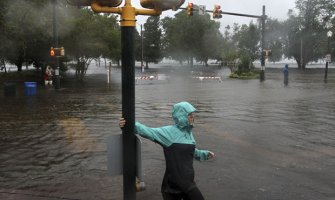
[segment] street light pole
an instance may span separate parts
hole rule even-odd
[[[53,0],[53,42],[54,48],[58,48],[58,37],[57,20],[57,10],[56,8],[57,4],[57,0]],[[55,71],[55,79],[54,81],[55,85],[55,89],[59,89],[60,87],[59,67],[59,60],[58,56],[56,56],[54,57],[56,66]]]
[[[131,5],[131,0],[125,0],[124,7],[117,7],[121,4],[122,0],[85,0],[81,1],[77,1],[72,4],[82,6],[91,6],[92,10],[97,13],[116,13],[121,15],[121,46],[122,68],[122,116],[127,122],[127,123],[122,130],[123,175],[123,194],[125,200],[136,200],[136,188],[137,184],[136,179],[136,167],[137,163],[135,127],[135,60],[134,49],[135,37],[136,15],[146,15],[157,16],[161,15],[162,11],[173,9],[174,10],[178,9],[184,2],[184,0],[170,0],[165,2],[153,0],[154,1],[146,1],[140,4],[146,9],[137,9]]]
[[[301,36],[300,41],[300,69],[304,68],[303,67],[303,40]]]
[[[143,57],[144,53],[143,46],[144,48],[143,43],[143,27],[142,26],[144,25],[141,24],[141,71],[144,72]]]
[[[327,34],[327,41],[328,39],[327,44],[327,52],[326,59],[325,74],[324,79],[327,80],[328,68],[328,64],[331,60],[330,49],[330,44],[329,46],[330,41],[330,37],[331,38],[333,33],[331,32],[333,31],[328,31]]]
[[[301,23],[301,20],[298,28],[300,33],[300,65],[298,65],[298,69],[302,70],[303,68],[303,37],[302,33],[303,27]]]
[[[137,9],[131,5],[131,0],[125,0],[124,7],[115,7],[101,6],[98,1],[92,1],[91,7],[94,12],[101,13],[117,13],[121,15],[121,51],[122,69],[121,73],[122,81],[122,117],[128,122],[122,130],[122,141],[123,163],[123,192],[124,200],[136,200],[136,170],[137,166],[135,126],[135,58],[134,51],[135,37],[136,15],[160,15],[163,10],[145,9]]]
[[[261,65],[260,80],[262,83],[265,79],[265,57],[263,51],[264,51],[265,39],[265,22],[266,18],[265,11],[265,6],[263,6],[263,11],[261,21],[262,19],[262,30],[261,47]]]

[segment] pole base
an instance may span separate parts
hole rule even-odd
[[[265,79],[265,70],[261,70],[260,75],[260,80],[262,83]]]
[[[145,190],[146,188],[145,182],[142,181],[137,178],[136,179],[136,192],[140,192]]]
[[[55,89],[60,89],[60,79],[59,75],[55,77],[54,81],[54,85]]]

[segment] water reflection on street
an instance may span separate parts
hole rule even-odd
[[[202,163],[195,162],[197,184],[208,199],[244,199],[335,199],[335,124],[335,70],[328,73],[328,83],[323,82],[323,70],[290,71],[289,84],[284,86],[283,76],[280,70],[268,70],[266,74],[266,81],[262,83],[258,80],[233,80],[223,77],[223,81],[192,79],[190,73],[170,72],[170,82],[143,80],[136,83],[136,119],[151,126],[160,126],[172,123],[170,115],[171,105],[179,101],[189,101],[197,107],[195,134],[199,148],[214,150],[217,156],[213,161]],[[38,86],[36,96],[24,96],[20,87],[15,97],[5,97],[1,94],[0,123],[0,194],[18,193],[47,198],[78,199],[122,199],[122,176],[112,177],[107,176],[106,140],[109,135],[122,133],[117,126],[121,111],[121,83],[119,70],[114,70],[111,84],[107,86],[105,74],[90,74],[83,84],[72,81],[64,81],[60,90]],[[161,148],[156,144],[144,140],[142,151],[144,180],[148,190],[137,194],[138,199],[160,199],[160,184],[164,171],[164,160]]]

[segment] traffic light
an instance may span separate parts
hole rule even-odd
[[[189,16],[193,16],[193,10],[194,12],[193,3],[188,3],[187,11],[187,15]]]
[[[65,56],[65,51],[64,47],[60,47],[60,50],[59,55],[61,56]]]
[[[50,56],[53,57],[60,57],[65,56],[65,51],[64,47],[57,48],[51,47],[50,50]]]
[[[213,14],[213,18],[216,19],[222,18],[222,15],[221,12],[222,14],[221,7],[220,5],[215,5],[214,7]]]
[[[184,0],[140,0],[140,3],[143,8],[149,9],[162,10],[162,11],[171,9],[175,11],[186,1]]]
[[[102,6],[115,7],[119,6],[122,2],[122,0],[95,0],[96,2]],[[92,2],[94,2],[94,0],[67,0],[67,1],[70,5],[83,6],[91,6]]]
[[[266,59],[267,58],[272,56],[272,53],[270,49],[267,49],[263,50],[263,55]]]
[[[55,51],[53,47],[51,47],[50,52],[50,56],[53,57],[55,56]]]

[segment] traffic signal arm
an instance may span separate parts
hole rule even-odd
[[[147,9],[137,9],[135,11],[137,16],[138,15],[146,15],[157,16],[161,14],[163,12],[159,10]]]
[[[136,26],[136,15],[160,15],[162,11],[161,10],[147,9],[137,9],[131,5],[130,1],[126,1],[124,7],[112,7],[102,6],[98,3],[95,1],[91,3],[91,7],[94,12],[101,13],[116,13],[121,14],[121,26]]]
[[[115,7],[101,6],[98,2],[94,1],[91,3],[91,7],[94,12],[101,13],[116,13],[121,14],[122,12],[122,8],[120,7]]]
[[[159,10],[163,11],[171,9],[175,11],[176,10],[186,1],[184,0],[140,0],[140,3],[143,8],[150,9]]]

